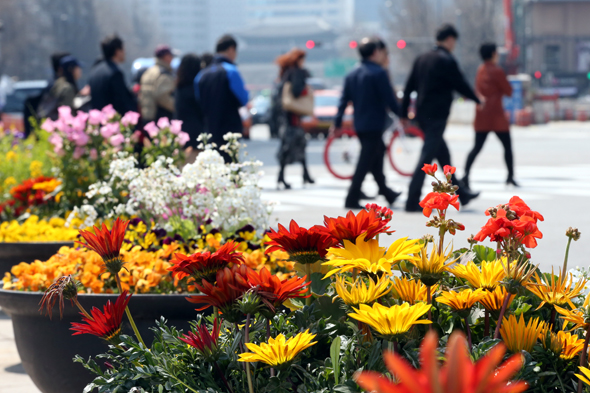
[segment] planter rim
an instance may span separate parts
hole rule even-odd
[[[71,240],[73,241],[33,241],[13,242],[8,242],[0,241],[0,245],[4,244],[7,245],[19,245],[24,244],[28,245],[35,244],[59,244],[68,245],[72,244],[73,245],[75,241]]]
[[[174,297],[181,297],[198,296],[201,294],[152,294],[148,293],[144,294],[138,293],[137,294],[133,293],[133,297],[161,297],[165,296]],[[41,291],[37,291],[33,292],[31,291],[27,291],[9,290],[3,289],[0,282],[0,293],[25,295],[30,296],[37,296],[42,295],[45,293]],[[94,293],[88,294],[89,293],[79,293],[77,297],[116,297],[120,294],[112,293],[113,294],[103,293],[98,294]]]

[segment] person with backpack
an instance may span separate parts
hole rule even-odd
[[[142,118],[144,124],[154,121],[158,121],[161,117],[172,118],[175,110],[175,104],[174,91],[176,86],[171,64],[173,57],[170,47],[164,45],[156,47],[155,54],[155,59],[156,63],[145,71],[140,80],[140,103]]]

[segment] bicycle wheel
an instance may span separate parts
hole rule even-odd
[[[354,131],[350,130],[342,130],[337,133],[331,134],[327,139],[324,151],[324,162],[329,172],[338,179],[348,180],[352,178],[356,167],[361,148],[360,143]]]
[[[422,148],[424,139],[424,134],[419,128],[411,126],[407,128],[403,137],[398,130],[395,130],[388,146],[388,155],[389,161],[394,170],[403,176],[412,176],[418,162]]]

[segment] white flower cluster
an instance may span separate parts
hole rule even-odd
[[[109,219],[120,215],[137,216],[155,222],[157,226],[171,232],[180,221],[190,220],[196,229],[203,224],[209,224],[213,227],[231,233],[248,224],[254,226],[261,234],[268,226],[273,204],[262,201],[258,183],[262,175],[260,171],[261,162],[225,163],[223,157],[215,150],[209,148],[199,154],[195,162],[187,165],[181,171],[173,165],[171,158],[159,157],[149,168],[139,169],[134,158],[120,154],[110,165],[108,181],[92,185],[86,195],[89,202],[78,209],[70,217],[84,215],[85,223],[91,223],[86,217],[93,216],[95,221],[99,210]]]

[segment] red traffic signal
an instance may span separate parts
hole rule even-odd
[[[353,40],[349,42],[349,47],[352,49],[356,49],[358,46],[358,42]]]
[[[406,41],[404,40],[398,40],[396,46],[400,49],[404,49],[407,45]]]
[[[308,40],[305,45],[307,49],[313,49],[316,45],[316,43],[312,40]]]
[[[542,75],[541,71],[536,71],[534,73],[534,77],[537,79],[539,79],[543,76]]]

